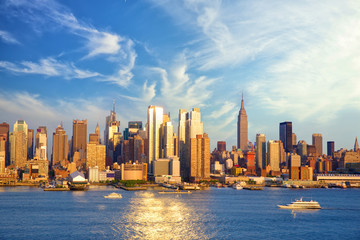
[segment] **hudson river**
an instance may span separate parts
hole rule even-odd
[[[102,186],[104,187],[92,187],[86,192],[45,192],[38,188],[26,187],[0,187],[0,239],[182,239],[335,239],[360,239],[360,189],[300,189],[266,188],[262,191],[235,190],[230,188],[218,189],[213,188],[188,194],[159,194],[155,191],[127,192],[123,190]],[[319,202],[323,209],[319,210],[295,211],[277,208],[277,204],[287,204],[301,197],[308,197]],[[122,193],[123,199],[107,199],[103,197],[112,192]]]

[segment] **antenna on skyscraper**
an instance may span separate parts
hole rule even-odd
[[[115,100],[113,98],[113,112],[115,112]]]
[[[63,122],[61,120],[61,128],[63,128]]]

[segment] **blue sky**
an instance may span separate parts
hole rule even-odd
[[[140,120],[146,122],[147,105],[162,105],[166,112],[170,112],[173,123],[177,127],[178,109],[200,107],[205,131],[209,133],[213,149],[217,141],[226,140],[228,148],[236,144],[236,122],[243,90],[249,125],[249,140],[254,142],[256,133],[265,133],[268,139],[278,139],[279,123],[283,121],[293,121],[293,130],[299,139],[311,143],[311,133],[323,133],[324,153],[327,141],[334,140],[336,149],[343,147],[352,148],[356,136],[360,134],[360,18],[360,1],[168,1],[164,0],[148,1],[90,1],[5,0],[0,2],[0,122],[5,121],[13,125],[17,119],[24,119],[32,129],[46,124],[50,136],[61,120],[67,132],[72,133],[72,119],[88,119],[88,133],[93,132],[98,121],[103,132],[105,117],[112,107],[112,99],[116,100],[116,110],[121,122],[122,131],[130,120]]]

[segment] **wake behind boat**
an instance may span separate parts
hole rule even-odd
[[[311,201],[303,201],[302,197],[301,199],[295,201],[290,204],[284,205],[278,205],[279,208],[288,209],[321,209],[321,207],[317,201],[309,200]]]

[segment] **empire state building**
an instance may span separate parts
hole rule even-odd
[[[244,106],[244,101],[242,96],[241,107],[241,108],[239,112],[237,126],[237,148],[239,148],[244,151],[245,150],[247,150],[248,144],[248,124],[247,115]]]

